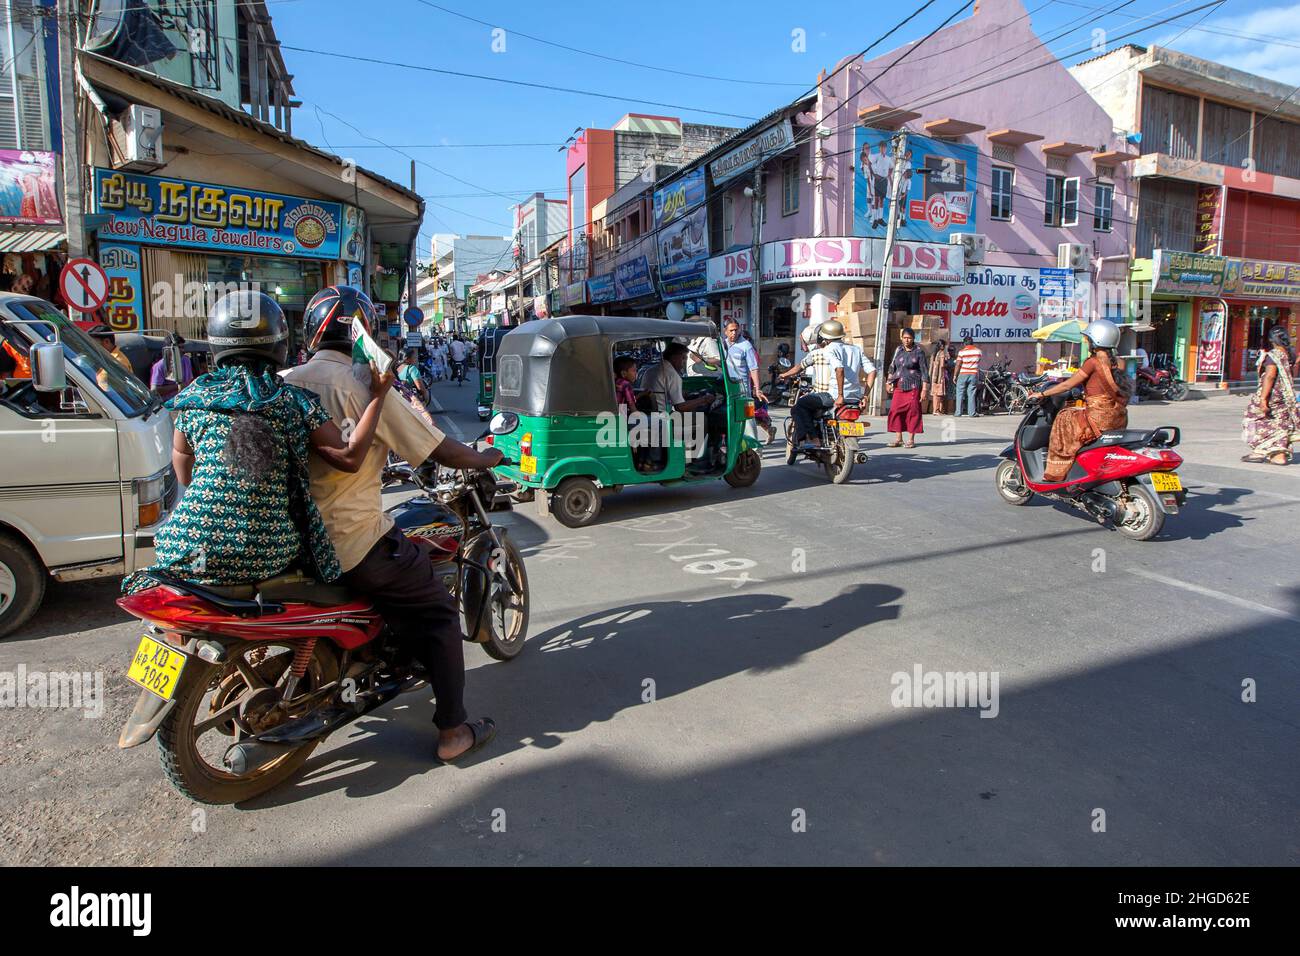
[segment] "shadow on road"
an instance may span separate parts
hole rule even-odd
[[[693,602],[673,601],[640,602],[589,614],[531,637],[523,657],[513,663],[488,665],[468,672],[466,696],[470,711],[491,707],[501,730],[488,756],[495,758],[524,746],[561,748],[564,736],[609,720],[625,709],[642,705],[646,678],[654,681],[654,698],[663,700],[738,674],[760,674],[795,665],[803,656],[879,622],[898,619],[903,590],[891,586],[864,584],[849,587],[822,604],[811,608],[792,605],[790,598],[769,594],[739,594]],[[248,808],[290,804],[342,788],[350,798],[382,793],[429,769],[435,740],[430,707],[412,693],[408,710],[380,709],[348,743],[311,758],[298,782],[248,804]]]

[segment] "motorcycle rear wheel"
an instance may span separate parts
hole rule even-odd
[[[1123,536],[1136,541],[1149,541],[1161,532],[1165,519],[1165,514],[1152,492],[1142,485],[1133,484],[1128,489],[1130,500],[1126,509],[1130,512],[1122,523],[1116,522],[1115,527]]]
[[[218,805],[244,802],[272,790],[296,774],[320,741],[304,744],[245,774],[233,773],[208,758],[216,752],[207,741],[210,734],[215,736],[214,745],[222,751],[242,737],[251,736],[247,715],[237,715],[226,721],[200,729],[218,710],[266,687],[277,691],[293,657],[288,645],[260,645],[249,643],[234,648],[225,664],[210,664],[195,656],[188,658],[177,693],[176,704],[162,722],[157,733],[160,764],[173,788],[195,802]],[[299,684],[298,694],[307,693],[337,678],[339,664],[331,648],[324,641],[317,643],[305,677]],[[269,656],[255,665],[248,662],[248,654],[260,648],[266,648]],[[250,674],[254,683],[264,686],[249,688]]]
[[[833,440],[827,445],[828,451],[822,463],[829,479],[835,484],[844,484],[850,479],[854,465],[854,453],[849,450],[843,437],[835,435]]]

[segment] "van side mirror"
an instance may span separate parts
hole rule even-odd
[[[39,392],[62,392],[67,386],[65,360],[62,345],[56,342],[33,344],[29,351],[33,387]]]
[[[177,383],[182,383],[183,354],[181,347],[173,344],[163,347],[162,355],[167,379]]]

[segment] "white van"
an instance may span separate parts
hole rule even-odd
[[[172,424],[160,400],[52,304],[31,296],[0,292],[0,638],[14,631],[37,611],[49,575],[63,582],[126,574],[154,561],[154,534],[179,496],[171,461]]]

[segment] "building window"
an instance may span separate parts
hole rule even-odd
[[[1065,227],[1077,225],[1078,219],[1078,197],[1079,181],[1077,177],[1048,176],[1046,181],[1044,219],[1044,225],[1056,227]]]
[[[43,13],[38,13],[33,0],[11,0],[6,4],[0,4],[0,14],[6,14],[0,25],[0,148],[24,150],[48,150],[51,142],[49,126],[50,110],[45,79],[44,34]]]
[[[992,172],[990,200],[990,215],[993,220],[1011,221],[1013,217],[1013,198],[1014,169],[1006,167],[994,166]]]
[[[1112,212],[1114,188],[1112,184],[1098,183],[1095,185],[1094,200],[1093,227],[1095,231],[1110,232],[1112,228]]]
[[[782,212],[783,216],[794,214],[799,210],[799,164],[797,159],[790,159],[783,164],[782,179]]]

